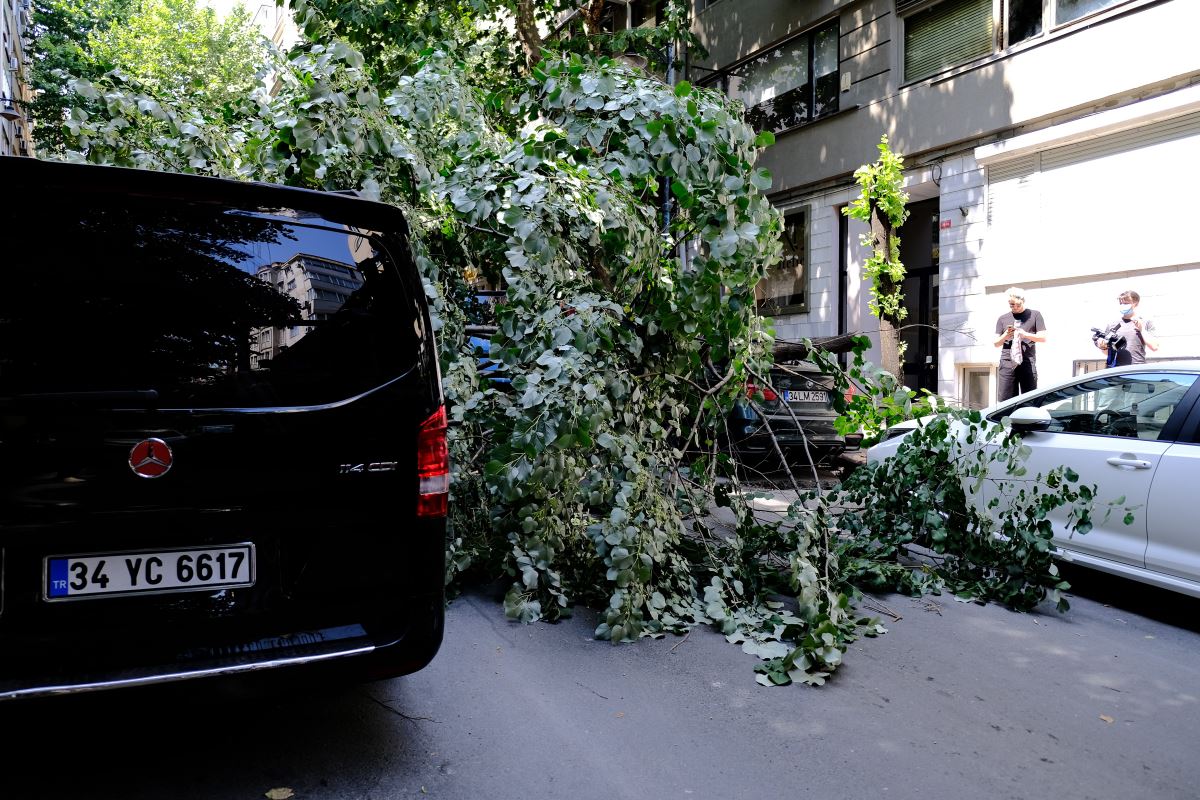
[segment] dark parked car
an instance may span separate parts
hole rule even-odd
[[[836,432],[834,425],[839,413],[833,407],[834,380],[809,361],[797,361],[774,366],[770,374],[770,386],[747,385],[745,398],[737,403],[727,421],[730,439],[734,453],[744,463],[753,464],[774,458],[777,454],[772,439],[773,434],[789,464],[807,464],[811,455],[812,463],[829,464],[845,451],[858,448],[862,437],[858,435],[844,436]]]
[[[4,158],[0,170],[9,197],[0,299],[0,700],[260,672],[342,680],[383,678],[419,670],[436,654],[442,638],[445,521],[448,478],[444,415],[433,336],[419,276],[410,256],[405,219],[396,208],[350,196],[144,171]]]

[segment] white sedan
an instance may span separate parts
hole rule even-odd
[[[1030,478],[1060,465],[1078,472],[1081,484],[1097,484],[1095,525],[1089,533],[1065,538],[1064,514],[1052,515],[1059,558],[1200,598],[1200,517],[1195,500],[1200,491],[1200,361],[1174,361],[1119,367],[1081,375],[1048,388],[1035,390],[981,411],[985,419],[999,424],[1008,418],[1032,452],[1024,465]],[[888,438],[870,449],[868,459],[876,462],[895,452],[905,433],[919,423],[913,421],[892,428]],[[981,511],[999,493],[1002,482],[1023,480],[1006,475],[1002,466],[995,466],[994,480],[985,481],[976,502]],[[1103,505],[1124,497],[1122,505],[1133,509],[1134,523],[1125,525],[1124,514],[1115,512],[1104,520]]]

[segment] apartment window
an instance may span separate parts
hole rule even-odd
[[[662,17],[665,6],[665,0],[632,0],[629,5],[630,11],[630,24],[634,27],[639,27],[645,25],[654,25]]]
[[[723,73],[719,81],[728,96],[742,101],[747,108],[746,121],[757,130],[776,132],[797,126],[838,110],[839,72],[839,22],[835,21],[795,37],[779,46],[763,52]]]
[[[996,52],[998,46],[1004,48],[1042,36],[1045,32],[1130,0],[996,0],[995,6],[992,0],[944,0],[931,5],[920,0],[897,0],[897,13],[916,7],[921,9],[904,17],[904,81],[915,81]],[[1002,36],[997,35],[997,20]]]
[[[1044,5],[1043,0],[1009,0],[1005,18],[1006,41],[1010,45],[1040,36],[1043,30]]]
[[[783,250],[781,260],[755,288],[759,314],[766,316],[808,312],[809,308],[808,277],[808,213],[806,208],[786,213],[782,232]]]
[[[904,18],[904,76],[906,81],[927,77],[948,68],[992,53],[994,48],[994,32],[992,0],[949,0]]]
[[[965,366],[961,371],[962,403],[966,408],[975,409],[982,409],[991,404],[993,369],[990,365]]]
[[[1069,23],[1117,4],[1126,0],[1004,0],[1005,10],[1005,44],[1009,46],[1040,36],[1044,30]]]
[[[1062,24],[1076,20],[1093,13],[1118,4],[1128,0],[1054,0],[1055,18],[1055,24]]]

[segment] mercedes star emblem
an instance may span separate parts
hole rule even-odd
[[[173,452],[166,442],[157,438],[151,438],[142,441],[135,445],[130,452],[128,463],[134,473],[143,478],[157,478],[163,476],[171,469],[173,462]]]

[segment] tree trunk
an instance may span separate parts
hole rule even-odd
[[[897,381],[903,382],[898,321],[886,315],[880,315],[880,366],[896,377]],[[890,259],[895,232],[887,216],[879,207],[872,203],[871,208],[871,234],[877,249],[881,249],[885,256]],[[892,280],[885,275],[879,275],[877,289],[881,294],[890,294],[897,288]]]
[[[603,0],[593,0],[584,8],[583,13],[588,34],[594,36],[602,33],[600,23],[605,4]]]
[[[903,383],[902,366],[899,349],[900,340],[898,327],[888,320],[881,318],[879,331],[881,355],[881,367],[888,372],[895,376],[899,383]]]
[[[525,54],[527,68],[531,70],[541,57],[542,40],[537,25],[534,7],[534,0],[517,0],[515,26]]]

